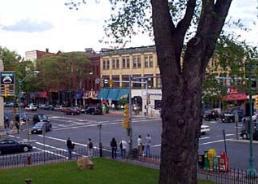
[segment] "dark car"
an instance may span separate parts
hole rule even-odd
[[[27,152],[32,150],[32,146],[30,144],[20,143],[14,140],[10,140],[6,139],[7,140],[1,140],[0,143],[0,155],[3,154],[12,153],[23,152]]]
[[[204,120],[208,121],[215,120],[215,121],[219,118],[219,114],[218,111],[214,110],[207,110],[209,111],[205,111],[203,115]]]
[[[65,108],[63,112],[68,115],[78,115],[82,112],[81,111],[79,108],[75,107],[68,107],[70,108]]]
[[[37,123],[33,126],[33,127],[31,131],[32,134],[40,134],[44,132],[44,128],[46,132],[51,131],[52,127],[52,124],[50,122],[46,122],[42,121]]]
[[[48,117],[47,115],[43,114],[35,114],[33,117],[33,124],[37,124],[35,123],[43,121],[45,122],[49,122]]]
[[[235,122],[235,114],[231,112],[224,112],[223,114],[222,112],[221,119],[222,123],[231,123]]]
[[[101,115],[102,114],[102,110],[101,107],[88,107],[87,109],[86,107],[85,113],[88,114],[97,115]]]

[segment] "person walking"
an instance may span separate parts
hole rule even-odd
[[[116,151],[117,153],[117,143],[115,138],[113,137],[111,141],[110,145],[112,149],[112,159],[116,159],[117,155]]]
[[[139,135],[137,140],[137,144],[138,154],[140,156],[142,156],[143,152],[143,148],[142,137],[143,136]]]
[[[68,159],[71,160],[72,158],[72,152],[74,148],[74,145],[71,140],[69,136],[66,142],[67,147],[68,151]]]
[[[145,139],[145,147],[144,152],[146,153],[144,153],[146,157],[150,157],[150,150],[151,142],[151,138],[150,134],[147,134],[146,138]]]
[[[89,157],[93,157],[93,143],[90,137],[88,140],[88,145],[87,143],[88,149],[88,155]]]

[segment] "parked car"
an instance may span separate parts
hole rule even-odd
[[[203,116],[204,120],[208,121],[215,120],[216,121],[219,117],[219,115],[218,111],[214,110],[208,110],[204,112]]]
[[[249,117],[245,117],[244,119],[243,117],[242,125],[242,129],[240,135],[243,139],[249,139],[250,137],[250,126],[249,119],[250,119]],[[256,116],[254,116],[256,115],[252,116],[252,120],[253,132],[253,140],[258,140],[258,126],[256,120]]]
[[[25,110],[30,111],[37,111],[37,106],[36,106],[33,104],[29,104],[26,108],[25,106]]]
[[[27,152],[32,150],[32,146],[29,144],[24,143],[20,143],[14,140],[4,139],[6,140],[1,140],[0,143],[0,155],[3,154],[13,153],[22,152]]]
[[[54,110],[54,106],[52,105],[44,104],[40,104],[39,107],[39,109],[48,110]]]
[[[101,107],[97,107],[91,106],[92,107],[87,107],[85,111],[86,114],[97,115],[102,115],[103,114],[102,111]]]
[[[46,132],[51,131],[52,127],[52,124],[50,122],[40,121],[42,122],[37,122],[33,127],[31,131],[32,134],[42,134],[44,130],[44,128]]]
[[[33,120],[32,118],[33,124],[37,124],[35,123],[43,121],[45,122],[49,122],[48,116],[44,114],[37,114],[33,115]]]
[[[75,107],[68,107],[70,108],[65,108],[63,112],[68,115],[78,115],[82,112],[81,111],[79,108]]]
[[[201,125],[201,134],[203,135],[207,134],[210,130],[210,127],[207,125]]]

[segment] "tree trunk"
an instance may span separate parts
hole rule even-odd
[[[163,97],[162,119],[163,123],[162,132],[162,137],[160,175],[160,184],[192,184],[197,183],[197,165],[198,147],[201,121],[200,117],[201,87],[201,80],[194,80],[198,78],[197,76],[194,78],[178,80],[176,84],[170,83],[170,86],[167,85],[163,87]],[[175,85],[178,87],[175,90]]]

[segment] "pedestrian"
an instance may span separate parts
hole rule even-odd
[[[151,138],[150,134],[147,134],[146,138],[145,139],[145,150],[144,148],[145,155],[146,157],[150,157],[150,150],[151,142]]]
[[[90,137],[88,140],[87,148],[88,146],[88,155],[89,157],[93,157],[93,143]]]
[[[141,156],[142,156],[143,152],[143,148],[142,137],[140,134],[137,139],[137,143],[138,155]]]
[[[128,144],[127,143],[125,140],[121,140],[121,142],[119,144],[121,156],[122,159],[126,158],[126,153]]]
[[[115,138],[113,137],[110,144],[112,151],[112,159],[116,159],[117,155],[116,151],[117,153],[117,142]]]
[[[15,123],[16,130],[17,128],[17,132],[19,135],[20,125],[20,124],[17,120]]]
[[[72,152],[74,148],[75,144],[73,144],[69,136],[66,142],[67,147],[68,151],[68,159],[71,160],[72,158]]]

